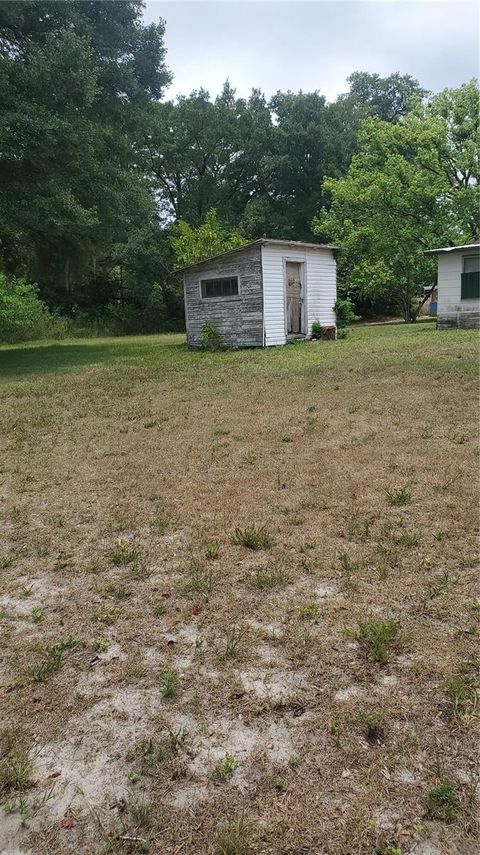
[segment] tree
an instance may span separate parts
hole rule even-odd
[[[181,219],[196,227],[200,225],[211,208],[216,208],[223,222],[236,225],[241,218],[247,201],[258,192],[259,165],[268,146],[271,118],[266,103],[260,93],[254,91],[248,100],[237,99],[227,80],[220,96],[212,102],[205,90],[201,89],[187,97],[181,96],[176,103],[170,102],[155,105],[144,143],[145,167],[151,177],[165,220]]]
[[[416,101],[424,99],[428,94],[411,75],[394,73],[385,78],[381,78],[378,74],[355,71],[347,79],[351,89],[346,95],[340,96],[340,100],[348,102],[352,108],[358,112],[361,118],[375,116],[385,121],[395,123],[411,111]]]
[[[424,287],[434,285],[434,262],[424,257],[424,250],[437,245],[466,242],[478,236],[478,225],[473,214],[479,206],[478,131],[478,84],[472,82],[459,89],[444,91],[395,124],[372,118],[365,120],[359,133],[359,152],[353,158],[347,176],[340,179],[326,179],[323,189],[332,195],[331,211],[324,209],[313,223],[316,233],[341,242],[346,251],[340,263],[344,291],[371,301],[393,300],[408,322],[416,319]]]
[[[215,209],[211,209],[207,214],[203,223],[196,228],[192,228],[186,221],[180,221],[172,228],[171,241],[175,256],[177,266],[188,265],[233,248],[240,246],[246,242],[244,237],[235,232],[229,232],[225,226],[219,223]]]
[[[82,289],[96,289],[100,281],[108,277],[113,246],[128,239],[129,230],[155,218],[154,204],[142,174],[137,169],[134,143],[151,107],[151,99],[159,97],[170,76],[164,65],[163,22],[145,28],[141,20],[141,4],[136,0],[119,0],[113,3],[68,1],[64,2],[21,2],[0,4],[0,103],[2,119],[0,125],[0,234],[0,263],[4,269],[22,273],[39,282],[43,296],[60,305],[73,306]]]

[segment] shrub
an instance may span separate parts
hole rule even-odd
[[[34,284],[0,273],[0,342],[12,343],[22,341],[45,338],[63,338],[66,333],[66,322],[58,316],[51,313],[43,302],[38,298],[38,289]]]
[[[336,315],[337,329],[343,329],[354,321],[359,320],[359,316],[355,314],[352,302],[349,298],[338,298],[335,303],[334,307]]]
[[[222,349],[222,344],[220,336],[215,325],[207,322],[202,328],[200,337],[201,343],[201,349],[210,352],[214,352]]]
[[[311,338],[314,339],[320,339],[322,331],[322,327],[320,322],[315,320],[312,324],[311,333]]]

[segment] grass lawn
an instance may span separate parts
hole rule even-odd
[[[437,333],[429,322],[417,326],[356,327],[347,340],[218,354],[188,353],[181,335],[41,343],[0,349],[0,567],[1,675],[0,852],[50,855],[151,852],[160,855],[243,855],[247,853],[353,855],[472,855],[478,851],[475,792],[478,775],[476,720],[478,676],[477,498],[477,340],[474,332]]]

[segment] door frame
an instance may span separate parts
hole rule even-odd
[[[308,326],[307,321],[308,317],[307,294],[307,267],[306,258],[300,259],[296,257],[286,255],[282,257],[283,267],[283,288],[284,328],[286,340],[288,337],[288,323],[287,278],[286,267],[287,263],[294,263],[298,265],[300,269],[301,299],[302,300],[301,327],[300,335],[307,337],[308,333]]]

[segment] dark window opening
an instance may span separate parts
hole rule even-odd
[[[480,255],[473,255],[463,257],[463,272],[461,276],[461,299],[464,300],[478,299],[480,296]]]
[[[238,286],[238,277],[231,277],[227,278],[220,278],[204,280],[201,280],[201,294],[203,299],[210,298],[228,298],[238,296],[239,291]]]

